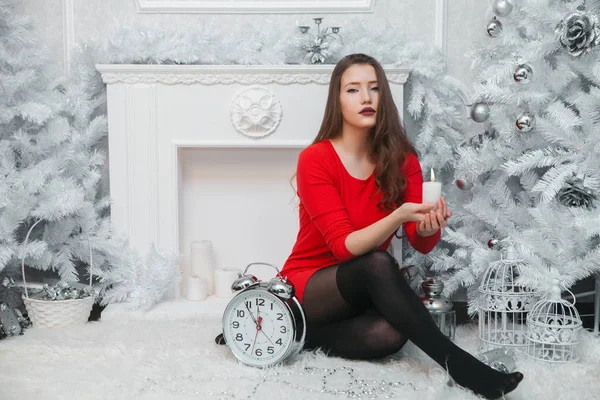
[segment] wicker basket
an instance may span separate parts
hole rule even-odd
[[[28,314],[33,326],[43,328],[48,328],[63,327],[83,324],[87,322],[94,303],[94,296],[90,296],[80,299],[58,300],[42,300],[29,298],[24,295],[23,298]]]
[[[22,275],[25,293],[22,298],[33,326],[41,328],[49,328],[62,327],[85,324],[88,320],[90,314],[95,300],[95,296],[89,296],[81,299],[51,300],[34,299],[29,297],[25,275],[25,256],[21,258],[22,264]],[[92,286],[92,252],[91,243],[88,236],[88,241],[90,244],[90,280],[89,285]],[[42,220],[38,220],[30,229],[25,238],[24,243],[26,247],[29,235],[33,229]]]

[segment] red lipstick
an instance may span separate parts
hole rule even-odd
[[[371,115],[375,114],[375,110],[373,108],[369,107],[366,107],[362,109],[359,114],[364,115]]]

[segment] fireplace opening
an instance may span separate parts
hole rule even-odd
[[[267,262],[281,268],[293,245],[298,231],[298,199],[295,193],[295,184],[292,180],[301,148],[219,148],[183,147],[178,149],[179,179],[179,247],[184,271],[188,271],[190,242],[197,240],[208,240],[212,242],[216,268],[242,270],[251,262]],[[276,273],[271,267],[252,267],[253,274],[260,279],[268,279]]]

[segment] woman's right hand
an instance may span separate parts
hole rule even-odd
[[[427,202],[422,204],[414,203],[404,203],[393,212],[399,219],[401,224],[405,222],[412,221],[419,222],[425,220],[425,217],[434,207],[433,203]]]

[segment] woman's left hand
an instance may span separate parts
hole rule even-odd
[[[417,223],[417,233],[421,236],[425,237],[434,235],[439,229],[447,226],[446,220],[453,214],[448,208],[444,197],[441,197],[437,204],[437,209],[431,211],[425,215],[425,219],[422,221]]]

